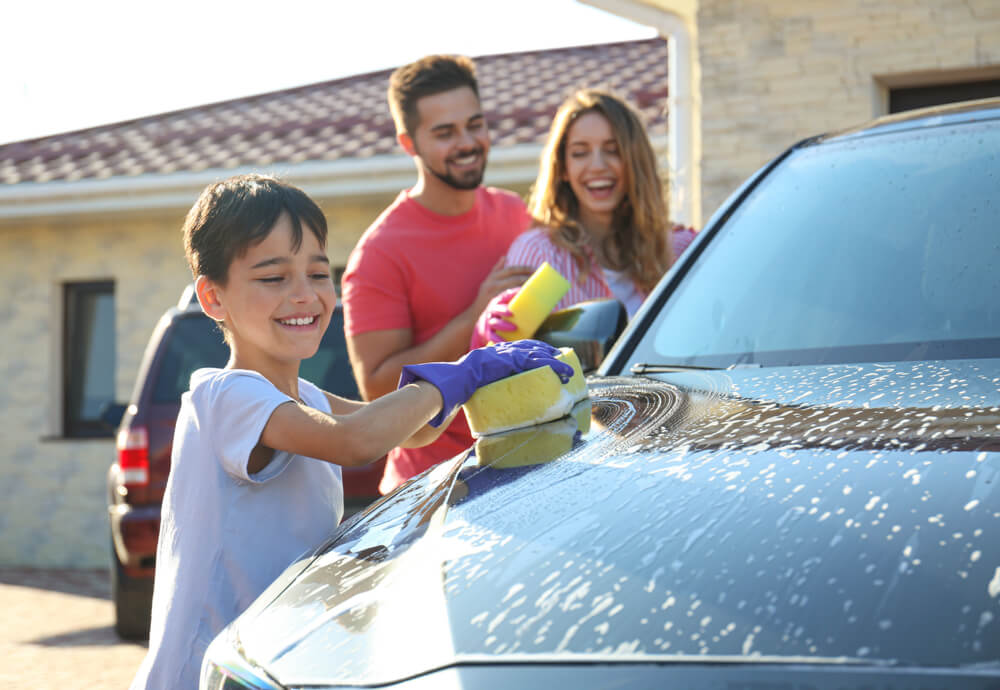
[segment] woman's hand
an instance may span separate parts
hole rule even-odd
[[[529,266],[515,265],[507,266],[505,257],[501,257],[493,267],[481,284],[475,301],[472,305],[477,315],[482,313],[492,299],[499,295],[503,291],[513,287],[519,287],[531,276],[535,269]]]
[[[511,315],[508,304],[519,291],[519,287],[506,289],[490,301],[475,324],[469,346],[470,350],[494,343],[500,342],[504,340],[500,332],[516,330],[516,326],[507,320]]]

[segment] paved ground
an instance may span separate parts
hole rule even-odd
[[[0,688],[7,690],[97,690],[127,688],[147,649],[144,645],[120,642],[113,630],[113,608],[109,598],[108,576],[104,571],[0,569],[0,611],[3,615],[0,630]]]

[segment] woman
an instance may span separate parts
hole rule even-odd
[[[540,266],[545,260],[571,282],[570,290],[557,305],[557,309],[588,299],[615,298],[624,304],[630,318],[679,253],[690,244],[696,232],[669,222],[666,201],[649,137],[636,112],[618,97],[602,90],[586,89],[578,91],[562,104],[553,121],[529,205],[536,226],[516,238],[506,256],[507,265]],[[505,318],[509,316],[506,305],[517,292],[517,287],[502,293],[489,304],[478,321],[470,343],[473,348],[501,339],[498,332],[515,329]]]

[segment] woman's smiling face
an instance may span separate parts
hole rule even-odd
[[[566,134],[563,179],[568,182],[579,203],[580,220],[585,227],[609,227],[613,214],[626,194],[626,180],[623,162],[613,130],[607,118],[599,112],[591,111],[579,116],[571,125]]]

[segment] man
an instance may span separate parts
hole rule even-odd
[[[348,354],[363,397],[369,401],[395,390],[403,365],[434,361],[450,361],[462,356],[468,349],[475,322],[494,295],[521,284],[532,273],[528,267],[505,267],[503,258],[513,239],[529,226],[530,220],[522,200],[511,192],[481,186],[490,145],[487,124],[480,104],[474,64],[466,57],[432,55],[398,68],[391,77],[387,96],[401,147],[415,160],[418,180],[412,189],[403,191],[366,231],[351,255],[343,279],[343,300]],[[473,441],[462,413],[435,443],[418,449],[395,449],[389,454],[380,489],[384,494],[419,472],[464,450]]]

